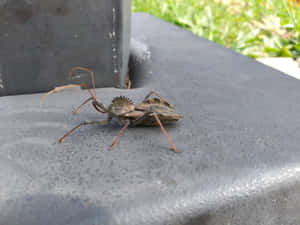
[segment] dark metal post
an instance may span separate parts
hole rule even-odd
[[[91,82],[88,73],[80,73],[72,78],[67,76],[72,67],[79,66],[87,67],[95,72],[96,87],[123,87],[128,64],[130,29],[130,0],[6,0],[0,2],[0,96],[27,93],[42,92],[64,84],[83,82],[90,86]]]

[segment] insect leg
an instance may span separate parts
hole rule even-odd
[[[133,121],[131,124],[133,126],[137,125],[138,123],[146,117],[152,114],[155,118],[158,124],[162,130],[164,134],[169,142],[171,146],[173,151],[175,152],[179,152],[181,151],[177,150],[169,137],[160,120],[156,113],[152,111],[148,111],[146,112],[140,117]]]
[[[89,97],[91,98],[86,99],[83,103],[74,110],[73,113],[75,116],[77,114],[80,108],[90,101],[93,100],[93,97]]]
[[[168,101],[156,92],[154,91],[152,91],[148,93],[144,99],[143,102],[147,100],[151,95],[155,95],[164,101],[168,103]]]
[[[152,92],[148,93],[142,102],[143,104],[151,95],[155,95],[156,96],[166,103],[172,107],[175,107],[173,105],[169,103],[166,99],[161,96],[161,95],[154,91],[150,91]]]
[[[180,152],[180,151],[176,149],[174,145],[168,135],[161,122],[159,119],[159,118],[155,112],[153,112],[153,116],[154,116],[161,129],[166,137],[171,146],[172,150],[175,152]]]
[[[127,122],[121,130],[118,135],[110,146],[110,150],[112,150],[112,149],[120,137],[128,127],[130,123],[131,122]],[[147,116],[153,112],[149,112],[149,111],[145,113],[141,116],[132,122],[131,125],[134,126],[137,124],[143,119]]]
[[[110,146],[110,150],[112,150],[113,147],[116,143],[120,137],[128,127],[130,123],[128,122],[126,122],[126,123],[119,133],[118,135]]]
[[[94,98],[95,97],[91,97],[87,99],[78,107],[77,108],[77,109],[73,111],[73,114],[76,115],[81,107],[85,105],[87,103],[92,100],[94,100],[94,101],[92,103],[95,109],[100,112],[103,113],[105,113],[105,111],[103,111],[103,109],[102,110],[98,108],[100,107],[97,106],[97,102],[99,106],[99,103],[96,99],[95,101]],[[103,108],[105,108],[103,104],[102,103],[102,108]]]
[[[103,105],[105,104],[103,104],[97,100],[95,99],[92,104],[93,104],[94,108],[98,111],[104,113],[108,112],[108,109]],[[102,110],[99,109],[100,107],[101,109]]]
[[[131,126],[136,126],[141,121],[148,116],[154,112],[152,111],[146,111],[143,115],[134,120],[131,124]]]
[[[73,68],[72,69],[70,73],[69,71],[69,76],[72,76],[73,73],[78,70],[89,72],[91,76],[93,89],[94,91],[94,95],[96,98],[95,83],[94,76],[94,72],[86,68],[82,67],[75,67]]]
[[[86,121],[82,122],[78,125],[73,128],[64,135],[56,142],[61,143],[62,143],[63,139],[69,135],[75,130],[84,125],[98,124],[103,125],[110,123],[108,122],[110,121],[106,119],[104,120],[90,121]]]

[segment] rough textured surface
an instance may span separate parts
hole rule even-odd
[[[70,111],[89,95],[84,91],[58,93],[49,97],[45,103],[40,105],[40,94],[0,98],[0,224],[7,225],[21,224],[26,225],[66,225],[70,224],[133,225],[151,224],[156,225],[226,225],[230,224],[249,225],[298,225],[300,220],[300,153],[299,149],[300,125],[300,85],[299,81],[225,48],[203,39],[179,28],[144,14],[136,14],[133,18],[133,42],[131,59],[135,90],[97,89],[97,95],[106,105],[118,94],[126,95],[138,103],[152,88],[173,103],[184,116],[182,121],[166,128],[177,147],[183,151],[179,154],[173,153],[159,128],[131,128],[126,131],[113,151],[108,151],[109,145],[120,129],[116,123],[105,126],[86,126],[75,132],[60,145],[54,142],[66,131],[81,121],[106,118],[87,105],[76,117]]]
[[[128,67],[129,44],[130,38],[130,0],[0,0],[0,96],[46,91],[66,83],[83,82],[91,85],[89,73],[79,73],[70,78],[68,74],[71,68],[77,66],[86,66],[97,73],[97,87],[123,87]]]

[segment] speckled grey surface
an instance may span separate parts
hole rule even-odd
[[[46,91],[66,83],[84,82],[91,87],[90,75],[84,72],[78,73],[70,78],[68,74],[72,67],[81,66],[87,67],[97,72],[96,87],[123,87],[128,67],[128,62],[130,35],[131,0],[0,0],[0,96],[39,92]]]
[[[296,225],[300,224],[300,153],[299,149],[300,125],[300,82],[254,61],[176,27],[144,14],[134,14],[133,19],[131,69],[135,88],[130,90],[107,89],[97,89],[97,97],[107,105],[115,95],[123,94],[138,102],[147,92],[154,89],[174,104],[184,116],[183,120],[166,128],[175,145],[183,152],[179,154],[173,153],[159,128],[129,128],[112,151],[108,151],[109,145],[121,128],[116,123],[104,126],[86,126],[75,132],[59,145],[54,142],[69,129],[81,121],[106,118],[87,105],[76,117],[71,114],[72,109],[88,96],[87,91],[69,91],[52,95],[40,105],[41,94],[0,97],[0,225],[38,225],[98,224],[109,225],[167,225]]]

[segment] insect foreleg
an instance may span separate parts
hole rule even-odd
[[[87,99],[83,102],[83,103],[74,110],[73,113],[75,116],[77,114],[80,108],[90,101],[94,99],[95,98],[91,97]]]
[[[58,143],[62,143],[63,139],[69,135],[75,130],[84,125],[90,125],[95,124],[104,125],[109,123],[109,120],[105,119],[107,120],[88,121],[86,121],[82,122],[78,125],[73,128],[64,135],[58,140]]]
[[[102,103],[97,100],[94,100],[92,104],[93,104],[94,108],[98,111],[103,113],[107,113],[108,111],[108,110]]]

